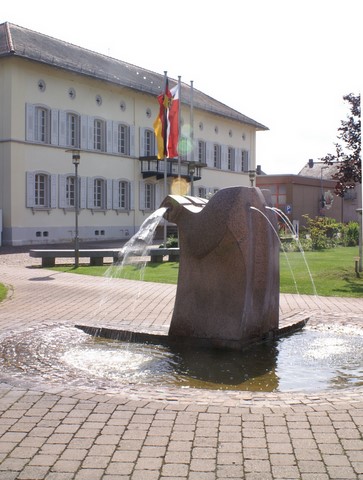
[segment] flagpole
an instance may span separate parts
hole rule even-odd
[[[165,153],[166,142],[166,138],[164,136],[164,196],[166,199],[167,193],[167,156]],[[164,229],[163,242],[164,248],[166,248],[167,232],[167,221],[168,220],[164,219]],[[167,71],[164,71],[164,96],[167,92],[166,93],[167,78]]]
[[[190,130],[191,144],[191,148],[190,163],[194,162],[194,109],[194,95],[193,80],[191,80],[190,83]],[[193,188],[193,181],[191,178],[191,193],[192,197],[194,195]]]
[[[178,141],[179,145],[178,146],[178,177],[179,183],[178,181],[179,187],[179,194],[181,194],[180,187],[181,189],[181,181],[180,183],[181,177],[181,158],[179,148],[181,137],[181,76],[178,76],[178,93],[179,100],[178,121]]]

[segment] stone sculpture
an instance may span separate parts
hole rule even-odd
[[[220,190],[208,201],[188,196],[168,195],[160,205],[167,208],[164,217],[178,226],[180,254],[179,276],[174,310],[169,331],[169,337],[186,342],[197,341],[208,346],[225,347],[239,349],[251,343],[273,336],[278,331],[279,307],[279,240],[277,234],[277,221],[274,213],[264,206],[271,206],[269,192],[252,187],[233,187]]]

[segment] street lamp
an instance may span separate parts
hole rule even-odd
[[[326,169],[330,167],[328,166],[322,166],[321,168],[320,175],[320,179],[321,197],[321,210],[320,212],[322,216],[323,214],[323,210],[325,206],[325,201],[323,187],[323,169]]]
[[[190,177],[191,189],[191,196],[194,196],[194,180],[195,168],[195,164],[194,162],[190,162],[188,165],[188,172]]]
[[[79,230],[78,226],[79,204],[79,185],[78,172],[78,168],[80,161],[80,150],[66,150],[72,153],[72,162],[75,168],[74,187],[74,198],[75,220],[75,237],[74,241],[75,253],[75,259],[74,268],[78,268],[79,264]]]
[[[256,175],[256,171],[254,170],[250,170],[248,171],[249,175],[250,183],[251,183],[251,187],[255,186],[254,185],[254,183]]]

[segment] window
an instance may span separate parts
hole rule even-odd
[[[227,156],[227,166],[228,170],[235,171],[235,152],[234,148],[230,147],[228,147]]]
[[[129,155],[130,153],[130,135],[129,128],[127,125],[123,124],[119,124],[118,126],[117,135],[117,150],[119,154]]]
[[[116,207],[117,209],[128,210],[130,209],[130,187],[129,182],[122,180],[118,182],[118,188],[117,203]]]
[[[50,131],[49,126],[49,110],[43,107],[35,107],[35,141],[42,143],[49,143],[49,135]]]
[[[104,121],[99,119],[95,119],[94,122],[94,150],[103,151],[105,151],[105,123]]]
[[[48,203],[49,195],[48,180],[48,176],[43,174],[36,174],[35,177],[35,206],[41,207],[45,207],[49,206],[49,201]]]
[[[75,177],[73,176],[68,176],[66,180],[66,202],[68,207],[75,207]]]
[[[94,180],[93,202],[94,208],[105,209],[106,207],[106,195],[105,180],[103,179],[98,178]]]
[[[67,113],[67,120],[66,118],[67,126],[67,145],[71,147],[79,148],[80,146],[80,119],[79,115],[72,113]]]
[[[45,172],[26,172],[26,187],[27,192],[26,199],[26,206],[35,209],[44,209],[55,208],[57,203],[57,189],[56,185],[57,179],[57,175],[51,175]]]
[[[202,198],[206,198],[207,194],[206,188],[204,187],[198,187],[198,197]]]
[[[206,163],[206,142],[204,141],[199,140],[198,143],[198,162],[202,163]]]
[[[144,188],[145,188],[144,210],[154,210],[155,206],[155,186],[154,184],[146,183]]]
[[[66,198],[66,207],[73,208],[77,207],[76,206],[76,187],[75,176],[67,176],[66,181],[66,193],[65,191]],[[80,190],[81,192],[80,183],[80,178],[78,178],[78,207],[80,207]]]
[[[275,184],[271,185],[264,185],[263,188],[271,191],[271,198],[273,206],[277,208],[282,209],[285,207],[287,202],[286,185],[279,184]]]
[[[214,144],[213,149],[213,162],[214,168],[220,169],[221,167],[221,149],[220,145],[216,144]]]
[[[153,131],[148,129],[145,130],[144,145],[144,155],[147,156],[151,156],[155,155],[155,135]]]
[[[242,150],[242,166],[241,170],[244,172],[248,172],[249,170],[249,152],[246,150]]]

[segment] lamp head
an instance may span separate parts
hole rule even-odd
[[[72,163],[75,165],[79,165],[80,161],[80,154],[78,153],[72,153]]]

